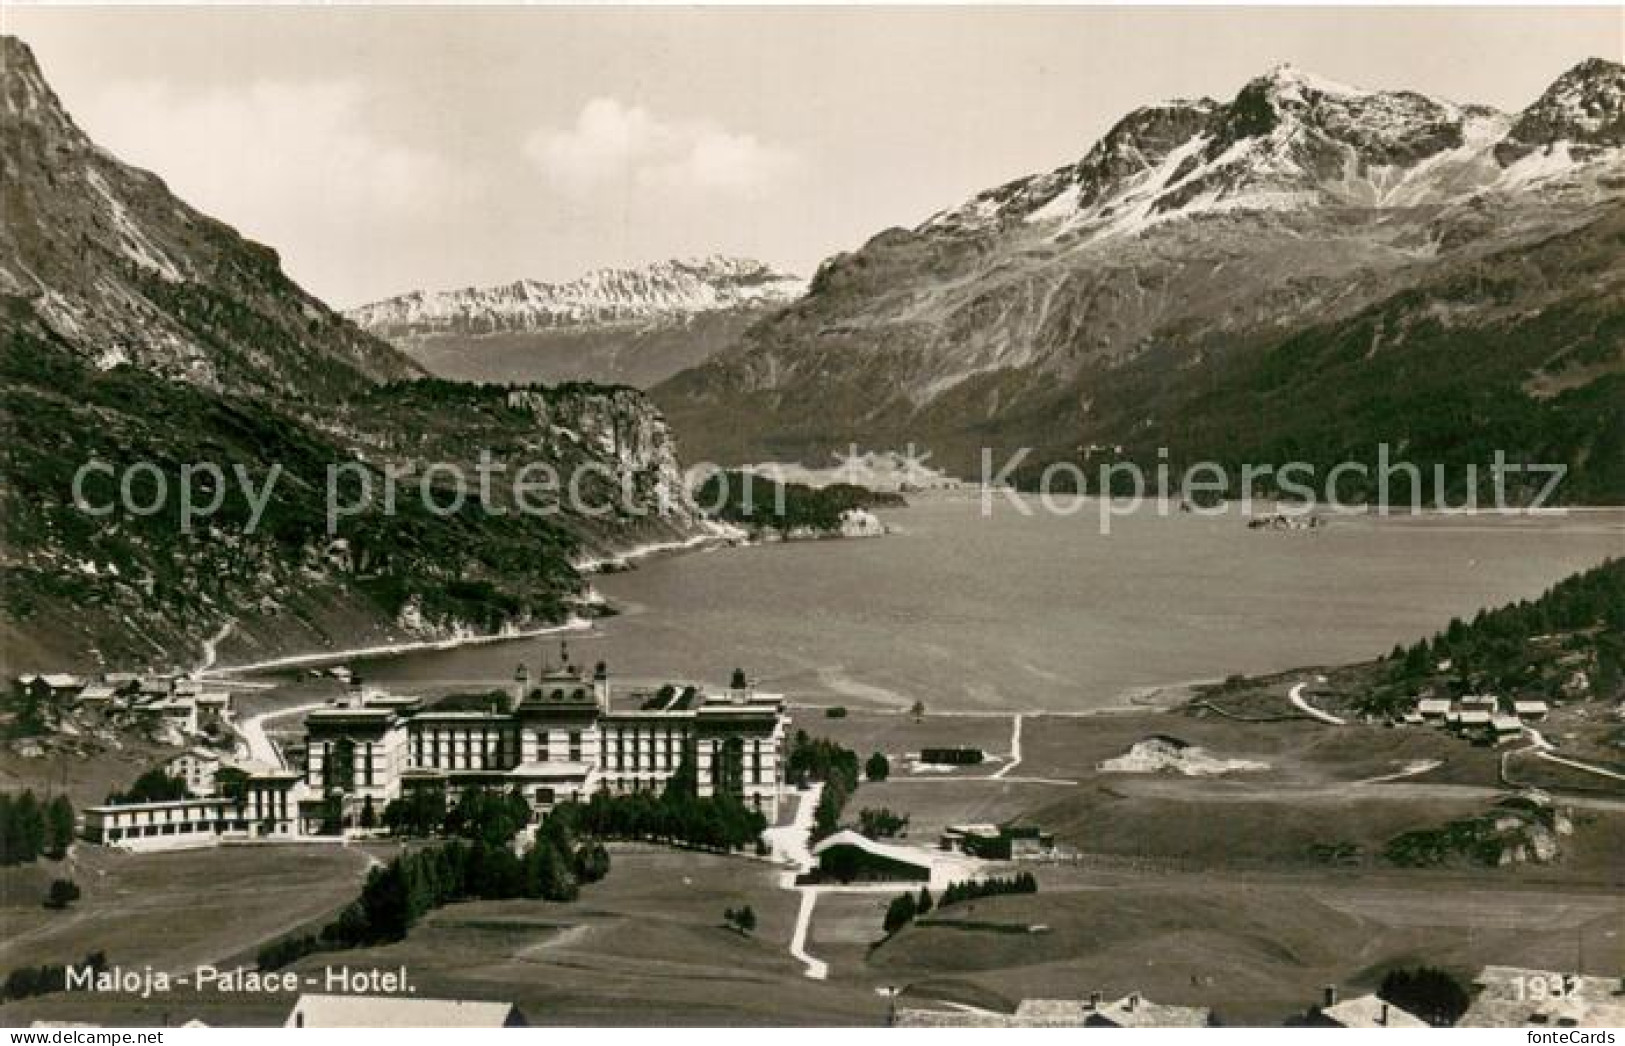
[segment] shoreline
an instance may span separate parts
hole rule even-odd
[[[573,616],[566,622],[530,629],[431,639],[283,656],[241,665],[218,666],[215,646],[230,634],[233,622],[205,644],[204,663],[190,674],[199,679],[263,673],[287,668],[308,667],[331,662],[383,658],[419,652],[447,650],[555,635],[591,631],[596,625],[592,619]],[[624,566],[654,556],[687,552],[715,546],[730,546],[747,543],[744,531],[730,525],[705,520],[703,532],[686,539],[637,545],[613,557],[583,559],[571,562],[571,567],[585,576],[601,573],[607,565]]]
[[[1109,716],[1158,715],[1182,709],[1198,697],[1198,688],[1222,682],[1220,677],[1203,678],[1131,687],[1114,694],[1110,703],[1081,708],[1058,709],[1044,706],[1002,707],[976,706],[927,706],[924,718],[1006,718],[1013,716],[1080,718]],[[843,675],[841,680],[854,686],[852,691],[835,690],[807,693],[790,702],[790,708],[818,711],[841,705],[843,700],[869,703],[848,709],[852,712],[880,716],[911,716],[912,699],[897,692],[870,685]],[[880,697],[879,693],[893,695],[903,703]],[[820,676],[826,688],[831,684]]]
[[[373,659],[417,652],[446,650],[554,635],[590,631],[595,623],[587,618],[573,617],[562,624],[514,631],[411,641],[367,647],[286,656],[248,664],[201,669],[193,674],[195,678],[218,678],[246,674],[256,674],[288,668],[315,666],[323,663]]]
[[[1474,506],[1426,504],[1414,511],[1409,505],[1347,504],[1324,502],[1283,501],[1277,498],[1256,497],[1248,501],[1234,497],[1187,511],[1181,508],[1184,503],[1171,492],[1166,498],[1150,490],[1137,499],[1126,495],[1104,498],[1097,494],[1057,493],[1051,496],[1058,502],[1097,505],[1131,506],[1121,517],[1150,514],[1168,518],[1187,515],[1217,519],[1232,518],[1246,520],[1274,514],[1296,517],[1318,516],[1326,520],[1453,520],[1472,519],[1555,522],[1587,517],[1619,517],[1612,521],[1625,527],[1625,504],[1567,503],[1539,507],[1519,506]],[[969,487],[958,490],[942,490],[912,493],[919,500],[959,502],[994,499],[1001,495],[1036,504],[1045,496],[1040,491],[1009,487]]]
[[[585,558],[571,562],[571,567],[584,575],[604,573],[606,568],[620,569],[640,560],[663,554],[674,554],[716,546],[732,546],[748,543],[748,534],[741,528],[705,520],[702,532],[686,539],[647,543],[610,556]]]

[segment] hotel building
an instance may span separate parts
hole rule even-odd
[[[240,777],[231,794],[169,801],[98,805],[84,809],[81,836],[91,842],[137,851],[210,846],[224,839],[293,838],[297,833],[298,797],[302,782],[295,772],[261,769],[239,771]]]
[[[782,789],[782,759],[788,719],[782,695],[758,693],[740,677],[723,692],[670,688],[617,701],[602,663],[590,676],[567,662],[534,680],[522,665],[508,689],[426,706],[418,699],[364,693],[357,686],[343,704],[310,712],[306,719],[306,762],[301,817],[305,831],[331,830],[335,812],[343,823],[354,824],[369,800],[375,814],[409,788],[431,787],[453,794],[464,787],[519,789],[540,814],[560,802],[585,799],[600,791],[618,794],[660,790],[686,761],[693,766],[700,797],[730,794],[775,820]]]
[[[487,694],[446,698],[436,703],[371,691],[354,682],[344,700],[306,715],[303,768],[287,769],[237,762],[204,749],[193,749],[171,760],[167,772],[185,782],[193,798],[175,801],[100,805],[86,810],[81,835],[89,841],[134,850],[209,845],[228,839],[292,838],[356,828],[412,788],[436,789],[451,799],[464,788],[518,789],[539,815],[559,804],[596,795],[659,791],[685,764],[693,766],[698,796],[732,795],[774,821],[778,813],[788,718],[782,695],[759,693],[738,674],[729,689],[709,692],[691,686],[615,699],[603,664],[589,676],[567,662],[533,680],[522,665],[510,686]]]

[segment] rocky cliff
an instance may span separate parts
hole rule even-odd
[[[0,275],[0,294],[25,303],[64,348],[102,370],[125,364],[214,391],[280,397],[285,393],[343,393],[380,380],[420,375],[418,366],[382,342],[365,334],[285,277],[274,250],[246,239],[173,196],[159,177],[119,162],[80,131],[46,82],[29,48],[16,37],[0,36]]]

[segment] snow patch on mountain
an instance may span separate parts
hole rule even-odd
[[[1617,173],[1625,158],[1625,67],[1594,58],[1573,68],[1525,111],[1514,116],[1480,105],[1464,105],[1412,91],[1378,91],[1348,85],[1285,65],[1249,82],[1230,103],[1176,100],[1134,111],[1117,124],[1077,163],[980,193],[965,203],[932,216],[916,230],[925,234],[982,235],[1032,226],[1051,239],[1108,239],[1139,235],[1155,225],[1202,215],[1276,211],[1305,212],[1328,206],[1389,209],[1452,205],[1484,193],[1522,191],[1537,183],[1562,182],[1585,186]]]
[[[350,310],[348,316],[364,328],[388,336],[443,333],[480,334],[592,325],[639,323],[678,319],[712,311],[787,303],[803,294],[806,282],[753,260],[712,255],[707,258],[665,261],[640,268],[604,268],[562,284],[525,279],[499,286],[435,292],[412,292]]]

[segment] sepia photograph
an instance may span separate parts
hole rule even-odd
[[[1625,8],[1521,6],[67,4],[0,2],[0,1022],[13,1044],[153,1046],[267,1029],[702,1029],[725,1040],[808,1029],[1144,1029],[1180,1041],[1227,1028],[1482,1029],[1533,1044],[1615,1043],[1625,1012]]]

